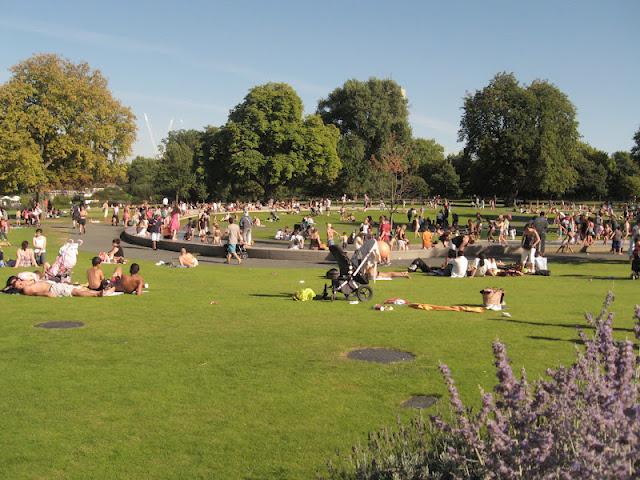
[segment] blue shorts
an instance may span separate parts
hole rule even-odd
[[[229,254],[233,254],[236,253],[236,244],[228,244],[227,247],[227,251]]]

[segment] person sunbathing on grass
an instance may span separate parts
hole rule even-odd
[[[113,290],[105,291],[94,291],[82,286],[78,286],[62,283],[57,283],[48,281],[22,280],[15,276],[11,276],[7,281],[6,287],[4,290],[5,293],[19,293],[28,296],[40,296],[52,298],[75,297],[94,297],[105,296]]]
[[[120,292],[132,294],[142,295],[145,284],[143,277],[139,275],[140,266],[136,263],[132,263],[130,267],[130,275],[124,274],[121,266],[116,267],[111,279],[111,284],[115,289],[116,292]]]
[[[198,259],[191,253],[187,252],[185,248],[181,248],[181,252],[178,258],[179,262],[179,266],[186,268],[194,268],[198,266]]]

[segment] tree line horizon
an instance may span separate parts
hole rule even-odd
[[[529,84],[520,83],[513,73],[498,72],[485,87],[464,96],[458,139],[465,144],[462,150],[445,156],[443,147],[434,139],[414,137],[409,121],[409,101],[399,83],[389,79],[348,80],[319,101],[314,113],[304,116],[301,98],[289,84],[270,82],[252,87],[242,101],[232,108],[224,125],[172,131],[162,140],[157,158],[137,156],[127,163],[136,135],[135,114],[111,95],[106,78],[86,63],[74,63],[55,54],[37,54],[11,68],[11,77],[0,88],[0,189],[5,195],[110,183],[119,184],[133,200],[151,200],[165,196],[193,201],[335,196],[401,196],[416,198],[438,195],[451,198],[475,195],[505,198],[630,199],[640,193],[640,128],[635,132],[632,150],[607,153],[588,144],[579,133],[575,107],[566,94],[548,80],[535,80]]]

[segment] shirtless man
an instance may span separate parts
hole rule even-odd
[[[118,266],[114,272],[111,279],[111,283],[117,292],[122,292],[132,294],[142,295],[145,283],[143,277],[139,275],[140,266],[136,263],[132,263],[130,267],[130,275],[123,274],[122,267]]]
[[[102,261],[98,256],[92,258],[92,267],[87,270],[88,288],[95,291],[99,291],[103,289],[104,273],[101,268]]]
[[[103,296],[103,292],[94,291],[82,286],[76,286],[68,284],[45,281],[21,280],[16,276],[10,276],[7,282],[7,288],[14,288],[20,293],[27,296],[42,296],[52,298],[73,297],[96,297]]]
[[[192,254],[187,252],[185,248],[182,248],[180,255],[178,259],[181,266],[187,268],[193,268],[198,266],[198,259]]]
[[[327,245],[332,246],[330,245],[335,245],[335,238],[338,234],[338,233],[333,227],[331,223],[327,224]]]

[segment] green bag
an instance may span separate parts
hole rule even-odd
[[[314,299],[316,295],[314,291],[310,288],[304,288],[299,290],[293,295],[293,299],[297,301],[309,301]]]

